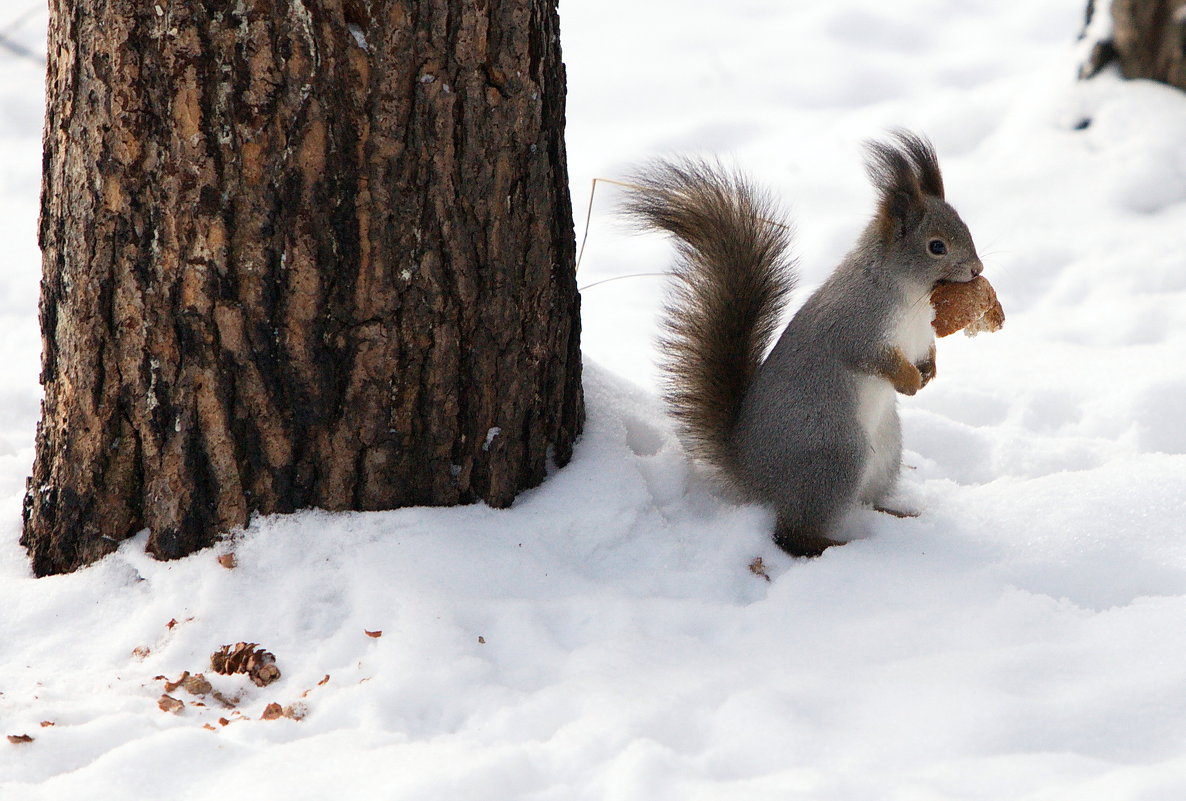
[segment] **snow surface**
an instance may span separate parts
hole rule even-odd
[[[42,81],[39,66],[0,52],[0,235],[7,252],[0,287],[0,734],[33,736],[33,742],[0,742],[0,800],[261,797],[520,801],[770,799],[933,801],[955,799],[1150,801],[1186,799],[1186,121],[1186,96],[1150,83],[1124,83],[1109,71],[1087,85],[1075,83],[1084,0],[967,1],[598,0],[561,9],[570,85],[568,143],[577,219],[583,222],[590,184],[658,153],[714,152],[753,172],[794,207],[807,288],[837,263],[872,209],[858,145],[894,125],[928,132],[941,154],[950,197],[972,229],[1009,317],[1001,333],[941,341],[937,381],[901,403],[907,449],[903,496],[923,512],[916,520],[858,514],[859,540],[814,560],[788,560],[769,543],[767,515],[722,500],[685,460],[654,395],[653,332],[663,281],[643,276],[590,287],[583,299],[589,425],[572,464],[503,512],[482,507],[266,518],[218,547],[177,563],[152,562],[140,536],[97,565],[73,575],[33,580],[17,536],[39,402],[36,226]],[[612,219],[609,187],[598,190],[580,282],[664,269],[671,249],[661,238],[630,235]],[[275,654],[283,678],[265,688],[208,671],[210,653],[235,641],[257,642]],[[175,690],[186,705],[178,715],[157,708],[164,681],[202,670],[237,709]],[[44,12],[6,34],[39,48]],[[272,701],[304,718],[259,719]],[[771,581],[747,569],[760,555]],[[233,570],[215,557],[235,553]]]

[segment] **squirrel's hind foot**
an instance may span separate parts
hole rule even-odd
[[[921,516],[921,512],[916,510],[900,509],[876,504],[872,506],[874,511],[890,515],[897,518],[903,519],[916,518]]]
[[[844,545],[842,541],[832,539],[823,535],[792,530],[783,526],[779,526],[775,533],[775,543],[787,554],[794,557],[818,557],[829,547]]]

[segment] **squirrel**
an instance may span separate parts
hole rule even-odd
[[[775,542],[792,556],[816,556],[841,541],[835,537],[841,520],[858,503],[882,510],[901,469],[901,432],[895,393],[914,395],[937,374],[930,293],[938,284],[970,282],[984,270],[966,223],[946,200],[936,152],[927,138],[898,129],[885,141],[866,142],[866,167],[878,196],[875,214],[842,262],[798,309],[767,356],[763,358],[799,276],[791,252],[792,231],[772,199],[742,175],[705,160],[660,160],[636,174],[623,211],[643,228],[670,232],[676,244],[675,285],[661,320],[665,397],[689,450],[745,500],[767,505],[777,514]]]

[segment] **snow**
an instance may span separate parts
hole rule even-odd
[[[789,560],[771,544],[766,512],[729,503],[686,460],[655,396],[654,325],[663,279],[643,276],[591,286],[583,297],[588,427],[571,464],[505,511],[479,507],[356,514],[313,512],[258,520],[216,548],[177,562],[153,562],[140,535],[98,564],[72,575],[33,580],[17,538],[38,410],[37,219],[42,75],[37,65],[0,50],[0,237],[8,250],[0,283],[0,732],[34,741],[0,744],[2,800],[263,797],[522,801],[772,799],[935,801],[954,799],[1149,801],[1186,798],[1186,237],[1186,96],[1159,85],[1122,82],[1112,71],[1076,84],[1083,0],[837,2],[604,0],[561,8],[569,80],[569,152],[576,219],[583,221],[594,177],[622,179],[632,165],[658,154],[712,152],[753,173],[793,207],[806,292],[829,272],[867,219],[873,199],[860,164],[860,141],[897,125],[928,132],[938,147],[951,199],[968,222],[1009,317],[1002,332],[941,340],[937,380],[901,404],[907,464],[901,494],[922,516],[903,520],[861,510],[850,523],[859,539],[816,560]],[[599,184],[580,283],[664,269],[671,249],[660,237],[633,235],[611,217],[614,187]],[[244,640],[274,652],[283,677],[266,687],[208,669],[214,650]],[[202,671],[237,709],[178,690],[179,715],[158,709],[164,680]],[[40,48],[44,12],[5,35]],[[259,719],[271,702],[304,710],[303,718]],[[770,581],[749,569],[758,556]]]

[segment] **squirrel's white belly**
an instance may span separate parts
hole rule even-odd
[[[895,343],[911,363],[918,363],[928,356],[935,338],[932,324],[935,312],[928,294],[915,303],[903,316],[899,322]]]
[[[858,379],[857,394],[857,419],[865,435],[867,446],[866,459],[857,493],[858,500],[865,503],[874,503],[892,485],[900,455],[900,437],[896,406],[896,393],[891,383],[880,377],[861,375]]]
[[[858,378],[857,393],[857,418],[866,438],[868,450],[862,476],[858,490],[858,499],[865,503],[875,503],[891,488],[896,480],[901,448],[900,431],[896,407],[896,392],[891,382],[880,376],[863,375]],[[914,305],[901,319],[893,341],[911,363],[920,362],[929,355],[934,339],[932,324],[934,310],[928,298]]]

